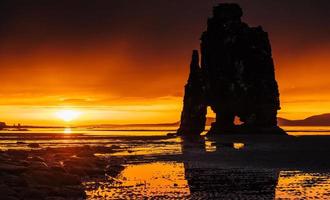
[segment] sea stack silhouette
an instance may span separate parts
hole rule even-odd
[[[256,27],[250,27],[245,23],[240,20],[243,14],[241,7],[237,4],[229,3],[223,3],[213,8],[213,17],[208,19],[207,30],[201,35],[201,60],[199,63],[199,53],[197,49],[193,51],[189,77],[185,89],[180,127],[177,131],[178,135],[198,135],[205,130],[206,113],[209,105],[216,115],[216,121],[212,125],[208,135],[225,134],[275,134],[282,135],[286,134],[277,124],[277,112],[280,108],[279,92],[277,83],[275,78],[274,63],[272,57],[271,45],[267,33],[260,26]],[[239,117],[243,125],[235,125],[234,122],[235,117]]]

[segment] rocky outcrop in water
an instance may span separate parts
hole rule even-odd
[[[181,115],[181,120],[180,127],[177,134],[199,135],[204,130],[206,119],[206,114],[207,110],[205,95],[205,84],[203,75],[199,63],[199,57],[198,50],[194,50],[192,56],[190,67],[190,72],[187,84],[185,86],[184,106]]]
[[[201,133],[204,129],[206,107],[210,106],[212,110],[216,113],[216,122],[213,123],[209,133],[244,133],[248,132],[255,133],[285,133],[277,125],[277,112],[280,108],[278,85],[275,79],[274,66],[270,44],[267,33],[260,27],[250,27],[245,23],[241,21],[242,14],[242,9],[236,4],[219,4],[213,11],[213,17],[208,20],[207,30],[202,34],[201,41],[201,68],[197,62],[197,58],[193,59],[195,62],[191,68],[189,79],[185,89],[184,104],[181,119],[181,124],[178,133],[180,134]],[[237,117],[245,124],[238,126],[234,126],[234,118]],[[197,56],[198,54],[195,50],[193,55]],[[193,76],[199,78],[190,78]]]

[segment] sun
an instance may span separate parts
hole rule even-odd
[[[65,110],[61,110],[56,112],[56,116],[66,122],[70,122],[78,118],[81,113],[78,111],[67,109]]]

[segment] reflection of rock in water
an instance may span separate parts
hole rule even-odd
[[[259,133],[284,133],[277,125],[277,111],[280,107],[278,86],[275,77],[271,48],[267,33],[260,27],[250,27],[241,21],[242,11],[240,7],[236,4],[220,4],[213,10],[213,17],[208,20],[208,26],[201,38],[201,67],[198,61],[198,53],[196,49],[193,54],[188,82],[185,87],[184,105],[181,117],[181,124],[177,134],[184,135],[199,134],[204,130],[206,110],[206,106],[211,106],[212,110],[216,113],[216,122],[212,124],[210,133],[223,132],[246,133],[246,132]],[[243,126],[234,126],[233,123],[235,116],[240,118],[241,122],[245,122]]]
[[[204,198],[207,199],[211,198],[216,199],[229,199],[233,198],[238,199],[274,199],[275,195],[275,190],[277,183],[278,173],[270,171],[261,171],[226,169],[202,168],[190,168],[189,164],[185,164],[185,175],[188,182],[191,194],[191,198],[196,199]]]
[[[256,170],[240,168],[227,168],[225,163],[210,162],[212,161],[206,158],[210,155],[206,149],[205,140],[201,137],[183,137],[182,148],[185,176],[187,180],[190,191],[191,199],[270,199],[274,199],[275,195],[275,190],[278,178],[278,172],[275,170],[262,170],[260,169]],[[216,151],[223,151],[223,149],[234,151],[242,148],[242,143],[220,143],[218,140]],[[239,148],[235,148],[235,144],[239,144]]]

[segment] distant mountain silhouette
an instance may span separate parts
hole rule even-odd
[[[330,126],[330,113],[328,113],[324,114],[311,116],[305,119],[301,120],[290,120],[283,118],[278,118],[278,124],[281,126]]]
[[[330,113],[328,113],[324,114],[311,116],[305,119],[299,120],[291,120],[279,117],[277,118],[279,127],[280,126],[330,126]],[[214,118],[210,117],[208,117],[206,121],[206,126],[210,126],[212,122],[216,121],[215,120]]]

